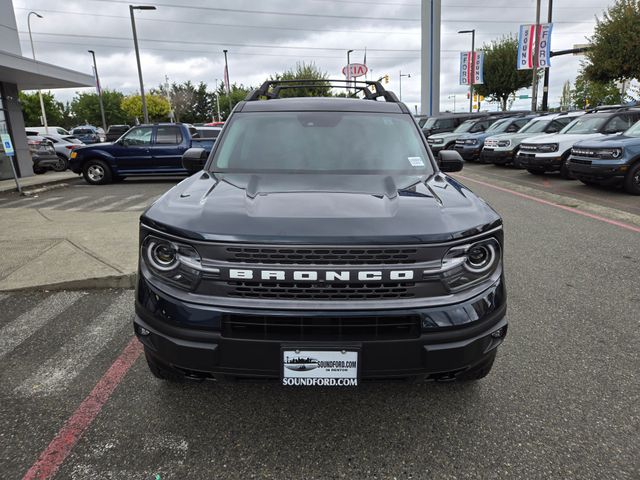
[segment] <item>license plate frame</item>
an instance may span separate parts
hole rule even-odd
[[[361,352],[359,348],[350,347],[310,347],[282,346],[280,359],[281,367],[281,386],[296,386],[339,387],[358,386],[360,382]],[[299,370],[294,367],[300,365]]]

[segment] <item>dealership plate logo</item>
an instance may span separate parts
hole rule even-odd
[[[316,351],[292,350],[283,350],[282,384],[286,386],[358,386],[358,352],[343,350],[328,351],[324,350]]]

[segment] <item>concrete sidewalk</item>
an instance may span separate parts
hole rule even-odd
[[[115,212],[96,214],[92,212],[70,212],[27,208],[7,208],[2,210],[0,217],[0,244],[3,254],[0,258],[0,291],[15,290],[31,288],[44,289],[130,287],[134,285],[137,266],[137,245],[139,212]]]
[[[44,174],[31,176],[18,179],[23,190],[27,190],[56,183],[63,183],[68,180],[73,180],[79,178],[79,176],[71,171],[59,172],[50,171]],[[5,192],[14,192],[18,190],[14,179],[9,179],[7,180],[0,180],[0,193]]]

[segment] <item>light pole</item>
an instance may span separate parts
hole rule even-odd
[[[399,98],[401,102],[402,100],[402,78],[405,77],[410,78],[411,76],[411,74],[402,74],[401,69],[399,72]]]
[[[137,37],[134,13],[134,10],[156,10],[156,6],[145,5],[137,6],[129,5],[132,28],[135,52],[136,56],[139,80],[144,122],[145,124],[149,123],[143,80],[140,59]]]
[[[93,65],[95,76],[97,93],[98,93],[103,129],[106,133],[107,129],[104,107],[102,95],[96,61],[95,52],[92,50],[88,50],[89,53],[91,53],[93,60]]]
[[[470,30],[466,30],[458,31],[459,34],[471,33],[471,55],[470,62],[469,89],[469,111],[473,113],[473,88],[475,73],[475,57],[474,53],[475,47],[475,29]]]
[[[44,17],[34,11],[30,11],[28,15],[28,29],[32,52],[33,60],[36,61],[35,52],[30,23],[30,19],[32,14],[36,16],[41,19]],[[48,126],[45,108],[42,93],[40,89],[38,91],[41,110],[42,121],[45,128],[45,133],[48,134]]]
[[[347,91],[349,97],[351,94],[351,85],[350,64],[350,53],[355,52],[353,51],[355,50],[351,49],[347,51],[347,62],[346,71],[347,87]]]
[[[454,103],[453,110],[454,114],[456,111],[456,95],[454,94],[452,95],[450,95],[446,98],[450,99],[453,98],[453,105]]]

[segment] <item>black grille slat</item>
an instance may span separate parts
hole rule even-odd
[[[232,297],[251,298],[284,299],[294,300],[299,299],[316,299],[329,300],[340,299],[344,300],[349,299],[409,298],[416,297],[416,283],[412,282],[384,283],[367,283],[337,284],[327,283],[323,284],[295,283],[237,282],[228,282],[230,289],[227,294]]]
[[[392,316],[350,317],[316,317],[243,315],[229,314],[223,318],[222,336],[230,338],[294,341],[312,338],[316,340],[386,340],[416,338],[420,335],[420,317],[416,315],[402,317]]]
[[[375,248],[371,249],[355,248],[261,248],[237,246],[224,248],[225,257],[224,261],[235,263],[242,263],[294,265],[358,265],[413,264],[421,261],[418,249],[414,248]]]

